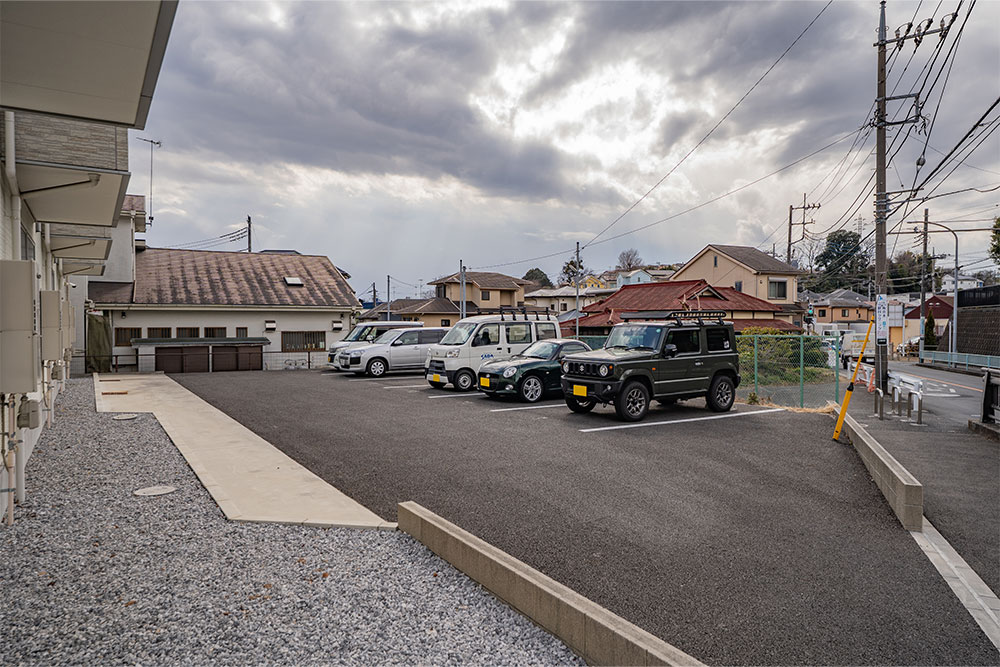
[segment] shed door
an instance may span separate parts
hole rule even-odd
[[[155,347],[155,370],[167,373],[179,373],[183,372],[183,347]]]
[[[183,368],[182,372],[209,372],[209,346],[197,346],[195,347],[183,347]]]
[[[237,346],[212,346],[212,371],[233,371],[238,370],[237,350]]]
[[[262,346],[240,346],[238,349],[238,370],[263,370],[262,359]]]

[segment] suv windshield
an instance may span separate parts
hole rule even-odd
[[[651,325],[627,325],[614,327],[605,344],[605,348],[646,349],[657,350],[664,327]]]
[[[550,359],[554,352],[558,349],[559,345],[548,341],[538,341],[524,350],[519,356],[543,359]]]
[[[362,340],[370,340],[371,336],[374,332],[374,328],[367,325],[358,325],[343,340],[348,342],[352,342]]]
[[[459,323],[452,327],[440,342],[443,345],[461,345],[468,341],[478,324],[471,322],[465,323]]]
[[[384,344],[391,343],[399,334],[401,330],[390,330],[385,332],[380,336],[373,341],[374,344]]]

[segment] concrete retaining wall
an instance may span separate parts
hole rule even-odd
[[[592,665],[701,665],[699,661],[487,543],[414,502],[398,504],[398,528],[409,534],[511,606],[557,637]]]
[[[844,426],[849,438],[881,492],[904,527],[912,531],[922,531],[923,524],[922,485],[852,417],[848,414],[845,419]]]

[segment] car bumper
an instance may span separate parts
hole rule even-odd
[[[565,396],[599,401],[603,403],[612,402],[619,392],[621,382],[616,380],[593,378],[578,378],[572,377],[568,378],[564,376],[561,380],[561,386]]]
[[[517,393],[517,377],[506,378],[494,375],[488,375],[480,373],[477,378],[477,389],[484,393],[498,395],[512,395]]]

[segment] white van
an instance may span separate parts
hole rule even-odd
[[[372,344],[340,352],[337,358],[337,364],[340,370],[353,372],[359,375],[366,374],[371,377],[382,377],[386,372],[401,370],[420,370],[424,365],[427,353],[432,345],[440,342],[449,329],[445,327],[421,327],[419,328],[399,328],[391,329],[375,340]]]
[[[559,325],[556,316],[531,313],[512,313],[470,316],[457,322],[438,344],[431,346],[425,362],[425,372],[427,380],[432,387],[441,388],[450,382],[458,391],[469,391],[474,389],[479,366],[488,361],[503,360],[520,353],[535,341],[559,337]]]
[[[377,338],[388,331],[395,329],[422,327],[423,322],[385,321],[374,321],[357,324],[345,338],[332,344],[328,350],[328,366],[336,370],[340,370],[337,358],[339,353],[359,347],[370,345]]]

